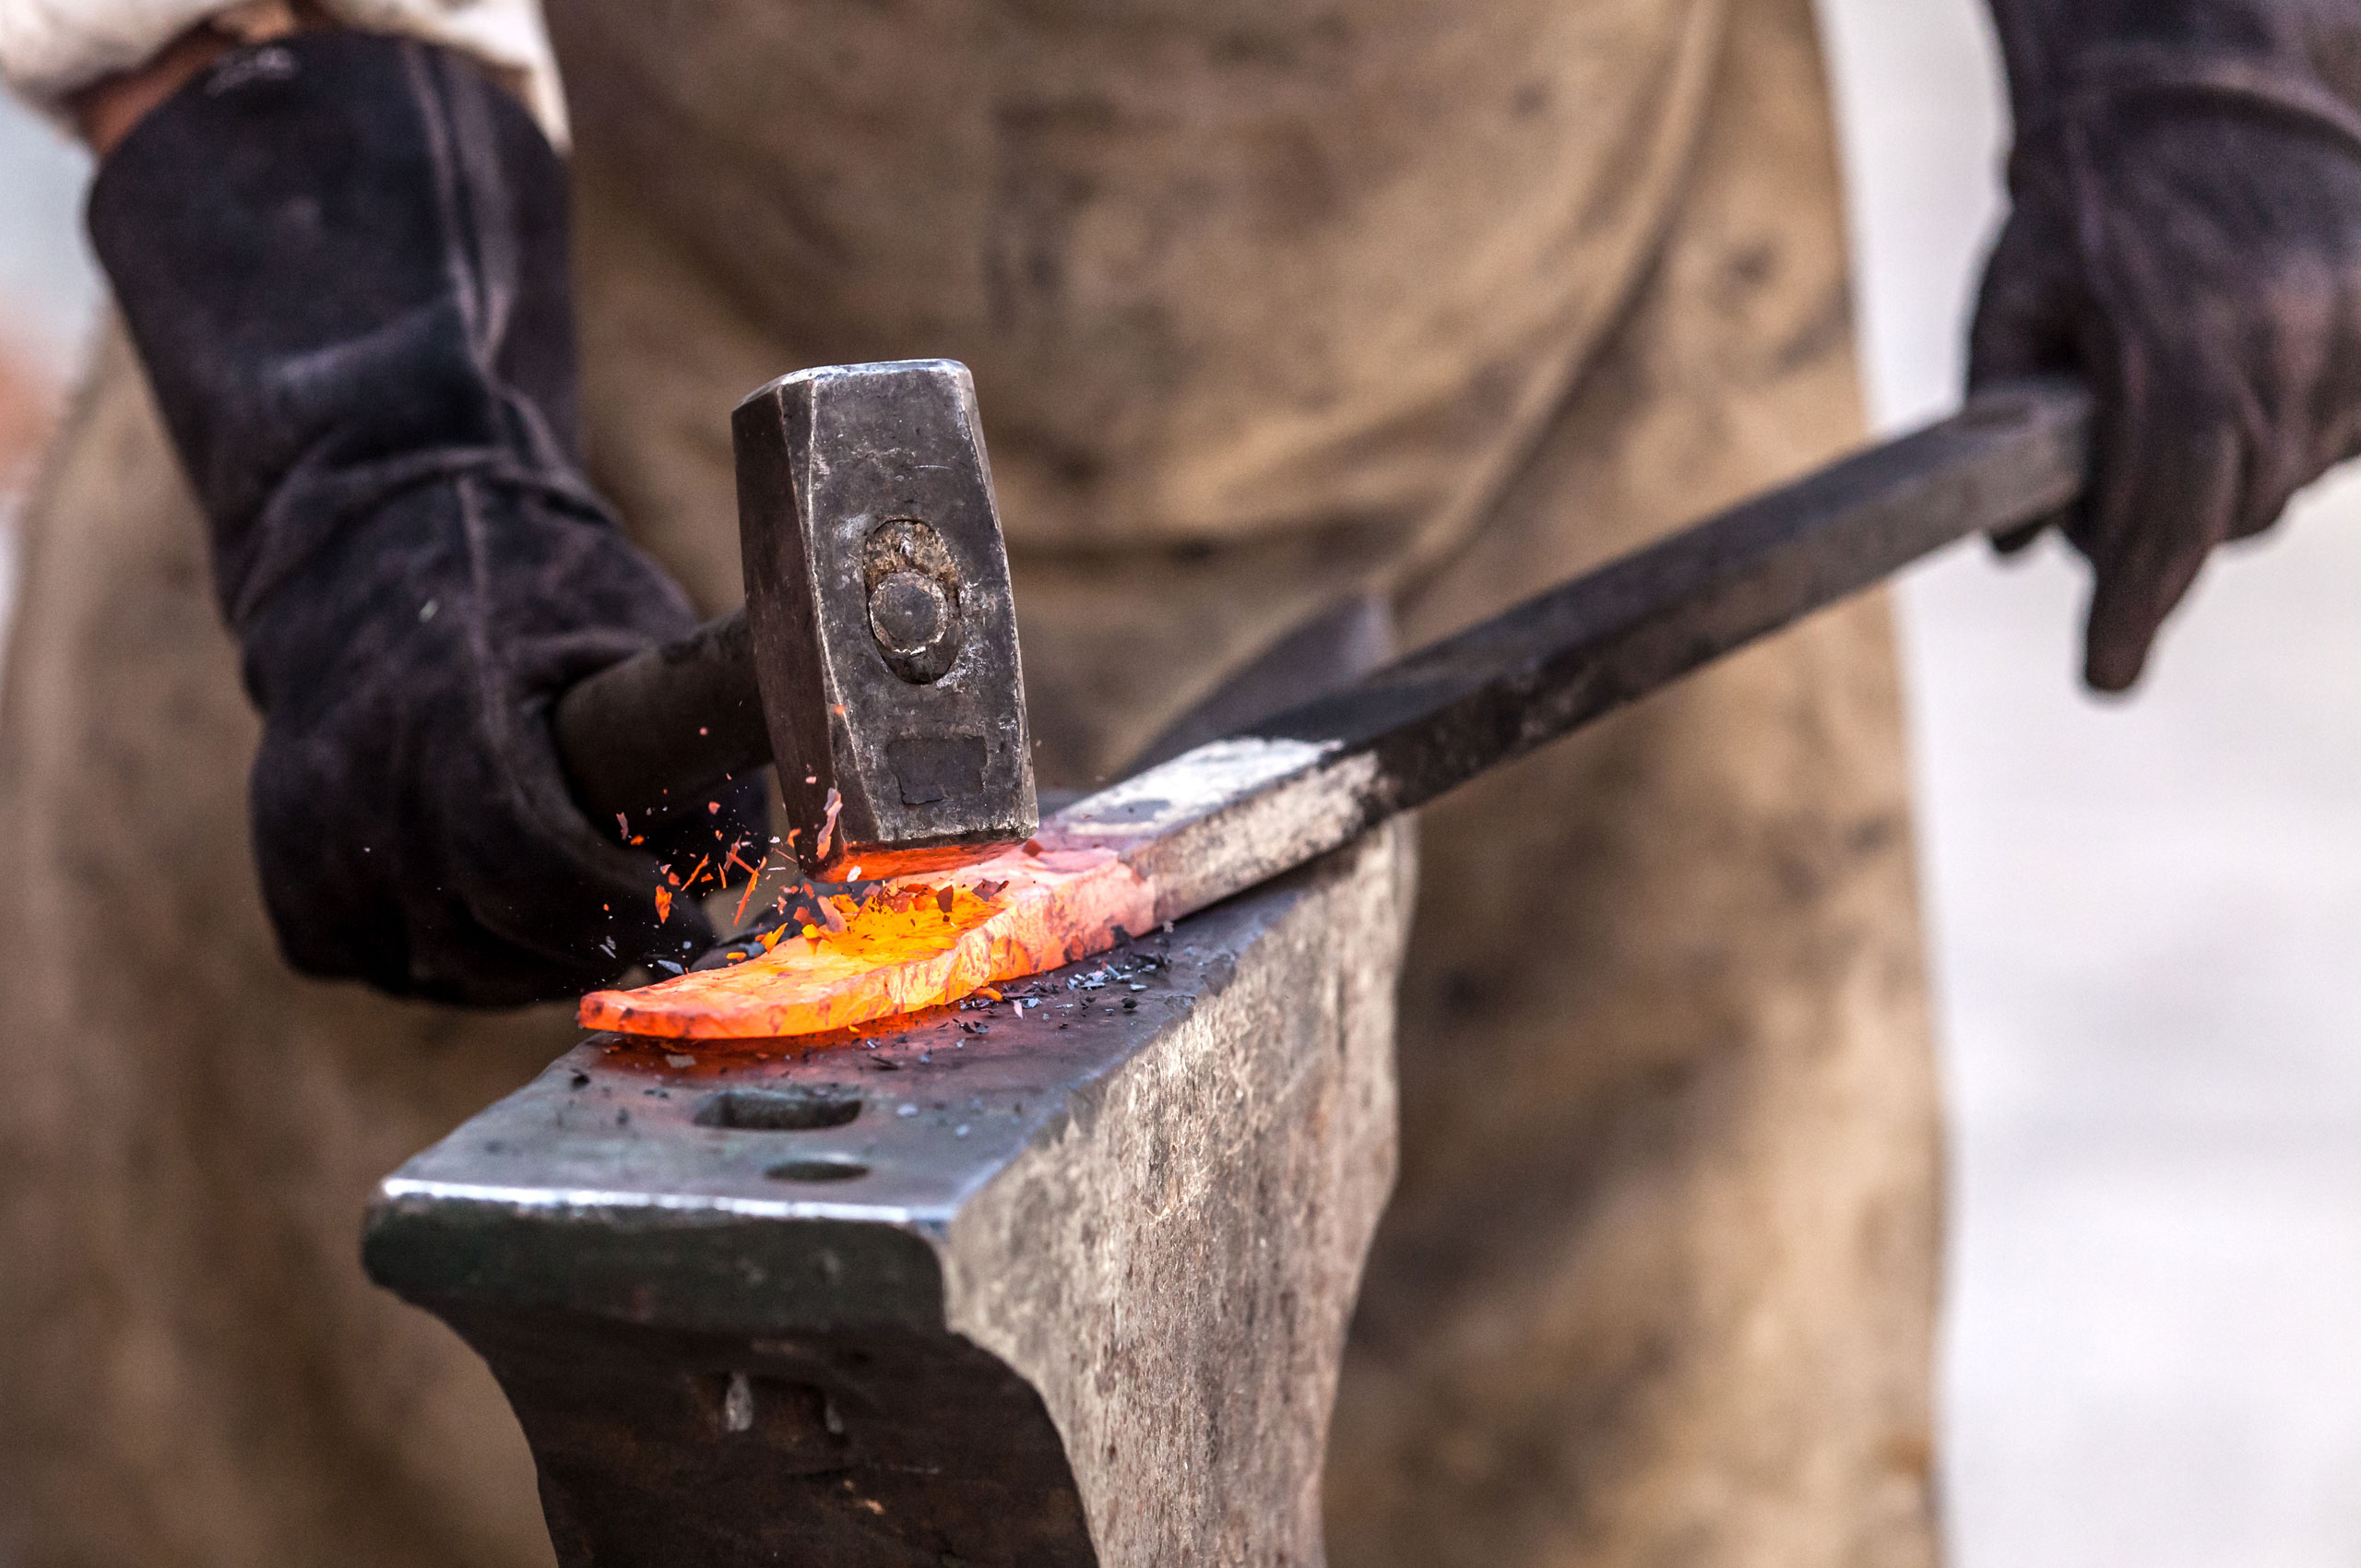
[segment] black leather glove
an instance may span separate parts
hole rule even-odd
[[[2094,491],[2063,529],[2094,570],[2084,666],[2091,686],[2117,692],[2137,681],[2161,623],[2188,590],[2214,546],[2272,527],[2296,492],[2361,448],[2361,6],[2340,0],[1993,0],[2011,73],[2018,135],[2009,175],[2014,208],[1990,263],[1972,338],[1971,383],[2064,369],[2082,375],[2101,396]],[[2030,540],[2031,529],[2000,541],[2005,550]]]
[[[694,624],[680,588],[625,540],[581,476],[564,169],[525,112],[461,57],[412,42],[333,30],[232,53],[147,117],[107,159],[89,198],[89,230],[211,529],[217,589],[266,730],[250,783],[254,837],[265,897],[288,960],[307,973],[363,979],[387,992],[483,1005],[567,996],[609,981],[633,962],[683,964],[712,939],[695,898],[666,884],[722,861],[730,844],[768,847],[761,797],[746,785],[630,849],[572,803],[549,730],[552,695],[578,676]]]

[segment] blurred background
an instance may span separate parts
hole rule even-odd
[[[2320,1567],[2361,1562],[2361,483],[2324,484],[2275,536],[2216,559],[2131,701],[2095,701],[2074,689],[2082,574],[2058,546],[2019,566],[1964,549],[1913,576],[1904,591],[1921,817],[1952,1121],[1951,1278],[1944,1342],[1943,1478],[1956,1561],[1966,1568]],[[1853,185],[1857,295],[1873,409],[1889,428],[1926,417],[1956,398],[1964,316],[1984,242],[1996,221],[2003,116],[1999,77],[1978,0],[1822,0]]]
[[[2361,480],[2325,484],[2280,534],[2217,563],[2131,702],[2094,702],[2073,685],[2082,576],[2055,546],[2008,567],[1966,548],[1916,574],[1903,589],[1922,799],[1920,823],[1953,1123],[1950,1295],[1942,1360],[1943,1482],[1954,1562],[1964,1568],[2320,1568],[2361,1562]],[[1922,421],[1955,401],[1964,316],[1979,253],[1997,219],[2000,84],[1978,0],[1822,0],[1854,190],[1857,301],[1872,406],[1886,429]],[[90,333],[100,294],[77,232],[85,161],[46,125],[0,102],[0,495],[18,493]]]

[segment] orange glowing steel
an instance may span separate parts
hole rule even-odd
[[[694,972],[633,991],[595,992],[582,1000],[579,1016],[585,1028],[674,1038],[746,1039],[813,1034],[958,1000],[992,982],[1034,974],[1113,946],[1155,923],[1154,890],[1109,849],[1035,846],[1003,854],[952,873],[906,877],[884,885],[860,906],[842,895],[828,900],[844,929],[832,931],[823,916],[780,941],[767,953],[725,968]]]

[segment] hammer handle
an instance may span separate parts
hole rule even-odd
[[[676,642],[643,651],[575,683],[557,702],[553,722],[559,752],[577,803],[602,827],[621,813],[634,823],[701,802],[724,783],[761,767],[773,760],[743,610],[718,618]]]

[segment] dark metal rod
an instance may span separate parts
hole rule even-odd
[[[742,777],[773,760],[744,612],[741,610],[714,621],[679,641],[642,652],[579,682],[559,698],[553,718],[556,742],[577,803],[602,827],[622,813],[634,823],[702,802],[730,778]]]
[[[2085,484],[2092,399],[2073,384],[2041,382],[1988,390],[1944,422],[1845,459],[1529,600],[1467,631],[1400,659],[1354,684],[1161,766],[1059,814],[1062,831],[1104,838],[1159,887],[1159,916],[1176,919],[1348,842],[1363,831],[1857,591],[1955,540],[2041,519],[2072,504]]]
[[[1874,448],[1663,540],[1382,669],[1337,697],[1316,700],[1260,728],[1260,733],[1384,747],[1397,809],[1416,803],[1878,582],[1937,549],[1971,535],[2001,529],[2060,510],[2082,491],[2090,399],[2078,389],[2042,387],[1985,401],[1932,428]]]

